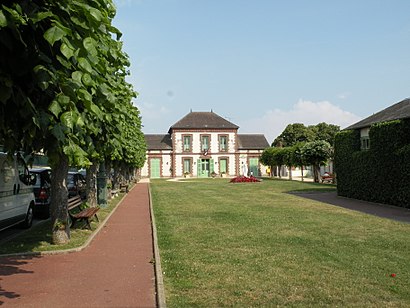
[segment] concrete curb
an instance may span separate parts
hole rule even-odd
[[[157,308],[166,308],[165,289],[164,287],[163,276],[161,265],[160,255],[159,251],[156,227],[155,219],[152,204],[151,189],[149,184],[148,188],[149,192],[149,202],[151,219],[152,229],[153,244],[154,254],[155,264],[154,262],[156,281],[156,288]]]
[[[105,225],[108,220],[113,214],[128,194],[125,194],[113,209],[104,220],[104,221],[100,223],[98,227],[93,232],[88,239],[82,246],[74,248],[62,250],[45,251],[37,252],[27,252],[8,254],[4,254],[0,255],[0,257],[16,257],[33,256],[50,255],[65,254],[82,251],[83,250],[87,247],[99,232]],[[130,189],[134,189],[135,185]]]

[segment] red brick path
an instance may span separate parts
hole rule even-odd
[[[148,184],[139,183],[128,194],[105,225],[87,248],[80,252],[58,255],[0,258],[0,306],[8,307],[155,307],[155,285],[154,268],[150,262],[153,258],[152,235],[149,206]]]

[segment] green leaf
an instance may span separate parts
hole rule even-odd
[[[62,124],[70,129],[72,129],[74,128],[74,124],[76,121],[77,120],[74,112],[72,111],[68,111],[64,113],[63,113],[60,118]]]
[[[77,126],[82,127],[86,124],[85,123],[81,115],[82,114],[80,114],[77,120]]]
[[[44,38],[53,46],[55,42],[61,40],[66,34],[66,32],[60,28],[56,26],[54,26],[50,28],[44,33]]]
[[[102,18],[102,15],[100,11],[94,8],[90,8],[89,11],[90,15],[97,21],[100,22]]]
[[[88,25],[82,20],[74,16],[70,17],[72,22],[76,25],[81,27],[82,28],[86,30],[89,30],[90,29]]]
[[[76,71],[72,73],[72,79],[78,82],[79,83],[81,83],[82,78],[83,74],[81,71]]]
[[[91,74],[86,73],[84,75],[83,73],[82,79],[81,79],[84,85],[89,86],[94,86],[95,83],[94,82],[91,76],[89,75]]]
[[[70,98],[68,96],[61,94],[60,94],[57,99],[61,106],[67,106],[70,102]]]
[[[100,119],[103,119],[103,114],[101,110],[97,105],[93,104],[92,103],[91,108],[92,112]]]
[[[75,51],[66,44],[64,43],[63,42],[60,48],[61,53],[68,59],[69,59],[73,56],[74,52]]]
[[[79,67],[88,72],[89,73],[91,73],[93,70],[90,64],[87,60],[88,59],[82,58],[78,58]]]
[[[39,12],[32,17],[31,20],[36,23],[46,18],[50,17],[54,17],[54,14],[52,12],[48,11],[46,12]]]
[[[63,142],[65,138],[65,135],[63,130],[61,126],[61,124],[57,123],[52,127],[51,132],[56,138],[58,141]]]
[[[95,40],[90,37],[88,37],[83,40],[83,45],[87,52],[93,56],[95,56],[97,55],[97,51],[96,46],[97,48],[97,42],[96,44]]]
[[[92,101],[92,97],[90,93],[87,91],[83,89],[79,89],[81,90],[78,90],[78,94],[81,99],[87,101]]]
[[[58,117],[62,110],[58,101],[57,100],[53,100],[48,109],[55,117]]]
[[[6,27],[7,25],[7,20],[2,10],[0,10],[0,27]]]

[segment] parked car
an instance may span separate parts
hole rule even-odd
[[[25,162],[19,153],[12,156],[0,151],[0,230],[19,224],[26,228],[31,227],[33,219],[33,211],[35,199],[33,191],[33,185],[35,180],[34,176],[30,174]]]
[[[50,214],[51,190],[51,169],[46,167],[42,168],[36,168],[30,169],[30,173],[36,175],[36,181],[34,185],[35,204],[34,207],[34,217],[49,218]]]
[[[77,172],[69,172],[68,175],[67,179],[68,197],[73,197],[77,195],[80,195],[82,199],[86,199],[86,181],[84,177],[81,173]]]

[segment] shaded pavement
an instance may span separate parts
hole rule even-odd
[[[154,267],[151,263],[154,257],[149,202],[148,184],[139,183],[131,190],[87,248],[81,251],[66,254],[29,256],[7,257],[0,258],[0,306],[11,307],[156,307]]]
[[[296,192],[292,194],[302,197],[345,208],[381,217],[396,220],[398,221],[410,223],[410,209],[389,205],[375,203],[353,199],[337,196],[336,192],[317,192],[302,193]]]

